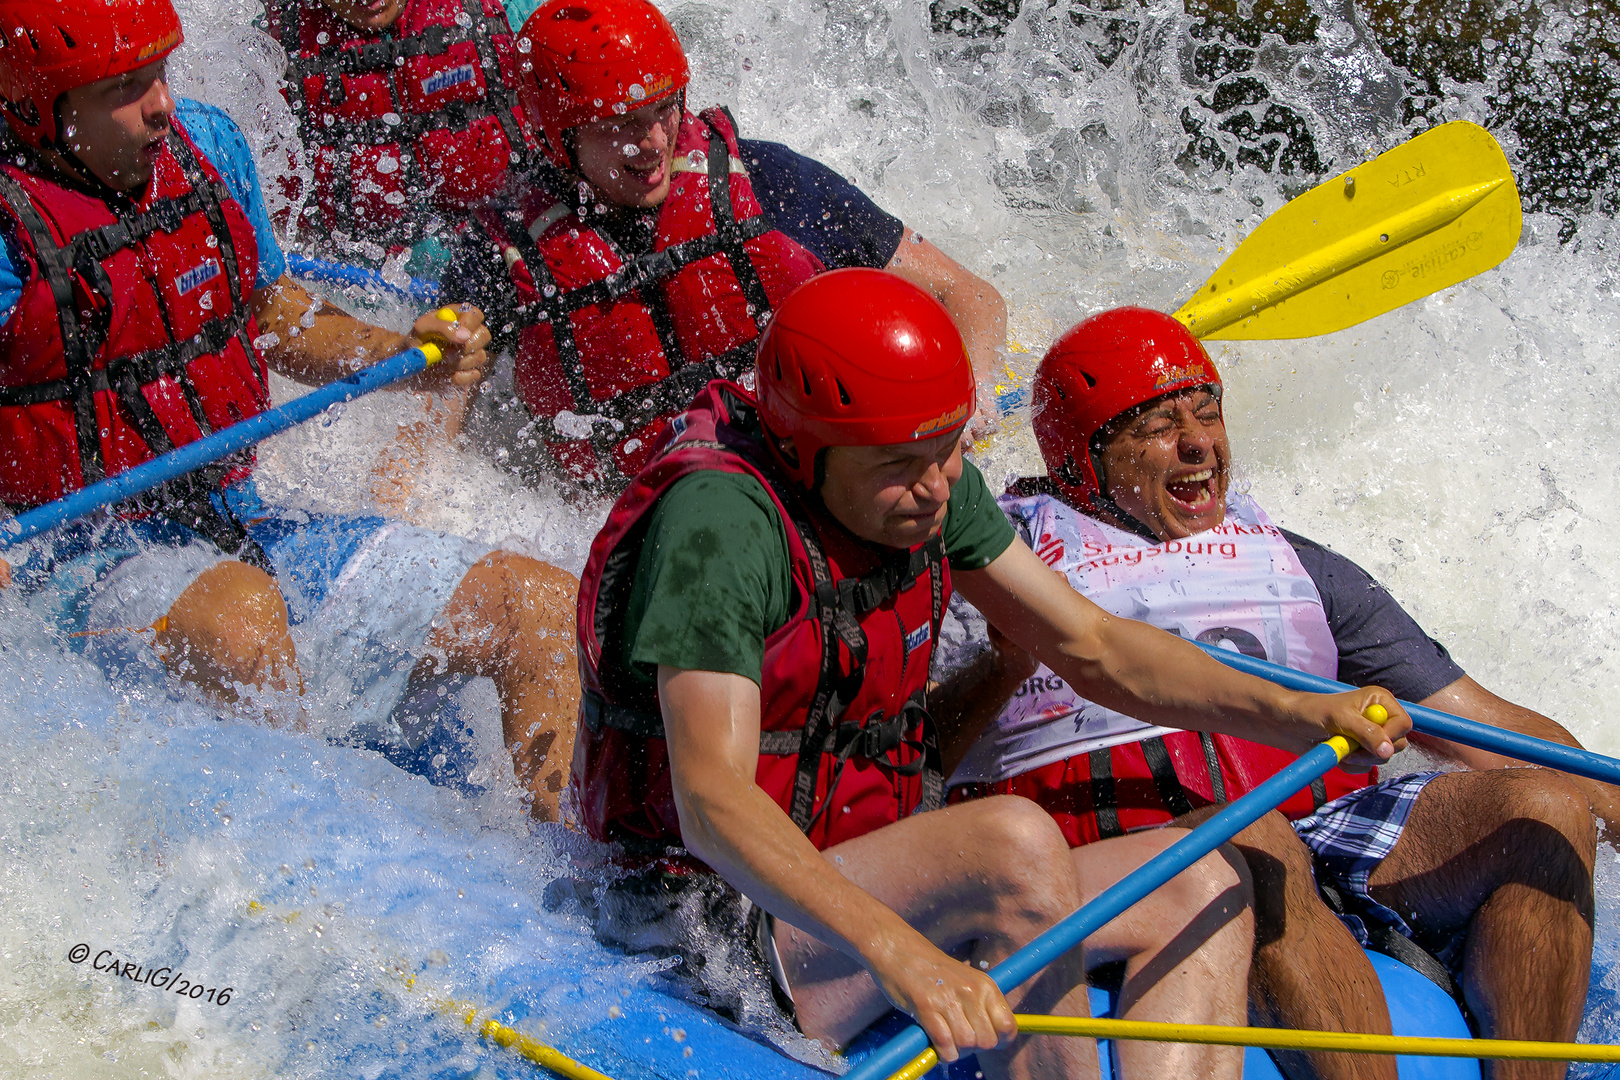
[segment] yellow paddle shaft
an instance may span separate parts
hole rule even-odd
[[[1020,1034],[1067,1035],[1100,1038],[1376,1054],[1508,1060],[1620,1062],[1620,1046],[1508,1040],[1416,1037],[1248,1027],[1236,1027],[1017,1014]]]
[[[1274,1049],[1505,1060],[1620,1062],[1620,1046],[1528,1041],[1414,1037],[1284,1029],[1165,1023],[1108,1019],[1016,1014],[1020,1034],[1062,1035],[1117,1040],[1133,1040],[1231,1046],[1252,1046]],[[939,1061],[931,1047],[894,1075],[890,1080],[919,1080]]]
[[[510,1049],[527,1060],[569,1080],[611,1080],[611,1078],[563,1054],[554,1048],[493,1019],[478,1022],[476,1006],[466,1002],[442,1001],[438,1007],[442,1010],[461,1013],[463,1020],[468,1027],[476,1027],[481,1037],[505,1049]],[[408,988],[413,980],[407,980]]]
[[[529,1061],[569,1080],[611,1080],[607,1076],[516,1030],[490,1019],[484,1022],[479,1029],[480,1036],[499,1046],[512,1050]],[[470,1013],[467,1022],[473,1023]]]

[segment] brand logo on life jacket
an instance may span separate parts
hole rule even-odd
[[[956,426],[966,418],[968,407],[966,402],[956,408],[918,425],[913,434],[912,439],[919,439],[932,435]]]
[[[1209,377],[1203,365],[1193,364],[1184,366],[1173,366],[1160,373],[1154,384],[1154,389],[1162,389],[1174,384],[1198,378],[1208,381]]]
[[[202,263],[182,273],[175,278],[175,287],[178,294],[183,296],[219,276],[222,268],[217,260],[205,259]]]
[[[908,633],[904,641],[905,650],[907,654],[931,640],[931,624],[926,623],[915,630]]]
[[[474,82],[476,76],[472,64],[465,64],[433,74],[421,81],[423,94],[432,95],[462,85]]]
[[[178,26],[165,37],[149,43],[138,53],[136,60],[137,64],[145,61],[158,54],[167,52],[178,46],[182,39],[182,31]]]

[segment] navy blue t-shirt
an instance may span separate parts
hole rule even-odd
[[[826,166],[775,142],[739,140],[739,149],[756,196],[773,225],[816,255],[828,269],[886,266],[898,248],[905,227],[899,219],[882,210],[858,188]],[[483,310],[497,347],[507,346],[522,321],[513,309],[515,299],[503,259],[475,223],[461,240],[442,280],[443,296],[471,302]],[[650,248],[657,209],[634,218],[620,215],[610,235],[628,253]]]
[[[1383,587],[1353,561],[1297,534],[1281,530],[1319,591],[1330,629],[1339,652],[1338,680],[1358,686],[1378,684],[1403,700],[1418,703],[1465,675],[1442,645],[1431,638]]]

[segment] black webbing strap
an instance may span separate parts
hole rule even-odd
[[[711,210],[716,224],[716,236],[739,283],[756,326],[763,327],[770,317],[771,307],[768,296],[750,255],[744,246],[745,241],[770,230],[770,223],[763,213],[750,218],[740,225],[736,218],[730,195],[730,154],[724,138],[711,128],[707,161]],[[743,225],[752,225],[751,234]]]
[[[1222,772],[1217,748],[1211,733],[1201,731],[1198,733],[1205,762],[1210,778],[1214,803],[1221,804],[1228,802],[1224,776]]]
[[[1422,975],[1441,989],[1456,1003],[1471,1030],[1478,1030],[1462,992],[1451,973],[1441,961],[1416,942],[1383,923],[1358,910],[1338,887],[1317,874],[1317,888],[1327,906],[1338,916],[1354,915],[1361,921],[1367,933],[1368,947],[1393,958]]]
[[[207,323],[198,334],[185,340],[110,361],[105,368],[90,371],[88,381],[94,392],[118,391],[122,399],[126,395],[123,389],[133,383],[137,387],[146,386],[165,376],[173,378],[184,387],[190,387],[185,367],[199,356],[220,352],[245,329],[247,312],[241,311]],[[22,406],[72,400],[74,387],[70,379],[59,379],[41,383],[0,388],[0,405]],[[206,436],[210,432],[204,421],[198,425]]]
[[[1313,807],[1319,809],[1327,802],[1326,794],[1326,786],[1325,777],[1319,775],[1310,785],[1313,801]]]
[[[1115,785],[1112,769],[1112,748],[1105,747],[1092,750],[1088,754],[1091,793],[1093,810],[1100,838],[1106,839],[1123,835],[1118,815]]]
[[[1182,784],[1175,771],[1174,764],[1162,737],[1154,736],[1138,742],[1158,793],[1173,818],[1189,813],[1193,809]]]

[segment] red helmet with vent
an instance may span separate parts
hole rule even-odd
[[[783,462],[791,476],[806,487],[813,486],[818,452],[830,446],[890,445],[931,438],[963,426],[974,410],[975,386],[972,368],[961,336],[951,316],[935,298],[899,276],[881,270],[852,268],[819,275],[799,287],[778,306],[761,339],[757,356],[757,392],[763,425],[776,437],[793,439],[796,460]]]
[[[1212,386],[1218,396],[1222,385],[1217,370],[1201,343],[1175,317],[1140,307],[1121,307],[1092,316],[1066,332],[1049,348],[1034,377],[1033,429],[1052,482],[1077,506],[1086,506],[1101,490],[1091,443],[1098,432],[1120,415],[1163,396],[1203,386]]]
[[[26,144],[45,147],[59,141],[54,106],[65,91],[103,79],[131,72],[163,58],[180,45],[183,39],[179,17],[169,0],[0,0],[0,97],[4,102],[7,122]]]
[[[563,132],[572,127],[632,111],[679,93],[690,81],[687,59],[670,21],[647,0],[549,0],[527,18],[517,37],[521,73],[520,96],[531,121],[542,133],[546,154],[558,167],[572,171],[575,167],[563,140]]]

